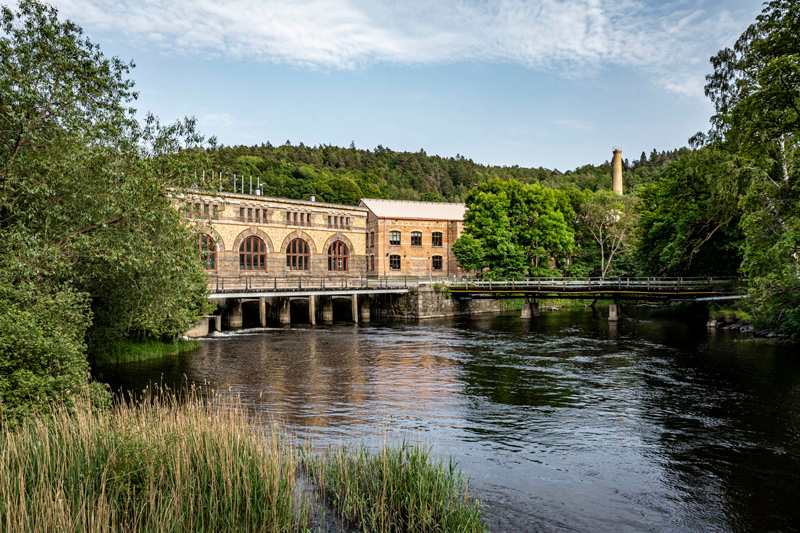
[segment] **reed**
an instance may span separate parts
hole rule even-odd
[[[195,395],[185,400],[166,394],[119,402],[112,410],[93,410],[87,402],[72,411],[56,407],[49,418],[31,421],[14,430],[3,430],[0,441],[0,530],[21,532],[94,531],[296,531],[308,528],[307,509],[296,491],[297,452],[274,428],[255,439],[249,432],[242,410],[234,406],[224,410],[210,406]]]
[[[328,448],[326,452],[310,458],[307,464],[319,492],[343,519],[362,531],[372,531],[385,533],[404,532],[482,532],[487,530],[480,519],[481,511],[480,502],[471,500],[468,495],[469,485],[452,459],[447,463],[432,460],[430,450],[422,446],[403,443],[399,447],[385,446],[376,451],[371,451],[364,446]]]

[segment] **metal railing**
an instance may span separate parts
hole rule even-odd
[[[209,281],[209,288],[216,293],[243,291],[254,292],[320,290],[318,291],[349,289],[357,290],[374,289],[404,289],[420,286],[420,279],[409,277],[396,278],[386,277],[371,277],[361,276],[357,277],[339,276],[318,277],[304,276],[270,277],[260,276],[248,276],[244,277],[212,277]]]
[[[737,278],[717,277],[700,278],[688,277],[663,278],[657,277],[638,277],[598,278],[584,277],[582,278],[534,278],[518,280],[479,280],[475,279],[447,280],[442,281],[452,290],[467,290],[486,291],[515,289],[524,290],[574,292],[612,290],[632,290],[638,292],[672,292],[676,291],[736,289],[742,286],[742,280]]]

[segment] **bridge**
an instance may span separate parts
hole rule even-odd
[[[746,293],[742,280],[735,278],[715,277],[703,278],[681,277],[668,278],[646,277],[626,278],[538,278],[519,280],[455,280],[447,284],[450,292],[456,297],[487,298],[517,298],[524,297],[527,305],[523,305],[523,317],[539,316],[538,299],[611,299],[612,303],[609,310],[609,321],[618,320],[620,315],[620,301],[628,300],[662,301],[666,300],[705,301],[738,298]]]
[[[705,300],[737,298],[745,294],[741,280],[733,278],[659,278],[655,277],[607,278],[536,278],[517,280],[482,280],[461,278],[361,277],[336,276],[332,277],[287,276],[281,277],[249,276],[245,277],[210,277],[208,298],[219,302],[232,329],[244,326],[244,309],[252,307],[251,314],[258,313],[258,324],[265,327],[269,317],[281,324],[292,323],[292,305],[307,307],[308,323],[314,325],[319,320],[326,324],[333,321],[334,303],[347,304],[346,315],[354,322],[369,322],[372,304],[377,295],[401,295],[424,286],[446,287],[452,297],[459,300],[480,299],[524,298],[522,318],[539,316],[539,299],[610,299],[609,320],[619,320],[621,300],[663,301],[668,300]],[[222,315],[212,315],[212,327],[218,330],[222,328]]]

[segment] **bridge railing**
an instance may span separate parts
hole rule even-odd
[[[589,290],[609,290],[664,291],[679,290],[735,288],[741,286],[742,282],[739,278],[721,277],[710,277],[706,278],[694,277],[635,277],[601,278],[581,277],[579,278],[533,278],[517,280],[481,280],[473,279],[449,280],[445,282],[451,290],[498,290],[502,289],[572,291]]]
[[[331,290],[352,289],[356,290],[371,289],[396,289],[414,287],[419,286],[419,279],[408,277],[401,278],[332,276],[322,277],[300,276],[272,277],[258,276],[236,277],[226,277],[216,276],[209,279],[209,288],[214,292],[218,293],[243,291],[248,292]]]

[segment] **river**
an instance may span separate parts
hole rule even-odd
[[[707,330],[704,323],[648,318],[646,308],[625,307],[626,319],[610,326],[602,309],[568,308],[525,321],[513,315],[358,326],[343,324],[248,330],[203,341],[202,349],[179,357],[101,369],[99,377],[117,389],[139,390],[152,380],[180,386],[186,379],[236,394],[280,422],[300,440],[318,446],[339,442],[401,440],[422,441],[443,455],[452,454],[471,479],[471,491],[484,502],[486,522],[491,531],[787,531],[800,529],[800,358],[796,347],[752,342],[729,331]]]

